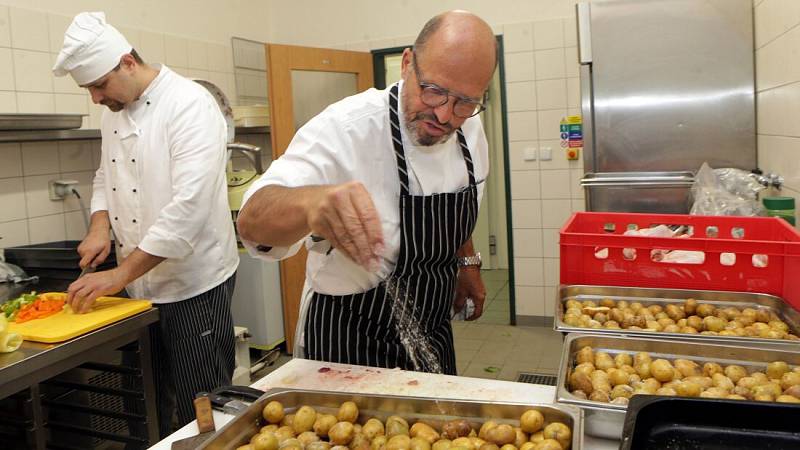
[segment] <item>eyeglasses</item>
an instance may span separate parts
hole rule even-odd
[[[485,103],[486,99],[486,93],[481,101],[455,94],[444,88],[432,83],[423,82],[420,74],[415,55],[412,54],[414,71],[421,91],[420,98],[423,103],[430,107],[435,108],[446,104],[451,96],[455,98],[453,109],[453,114],[457,117],[465,119],[472,117],[480,113],[486,109]]]

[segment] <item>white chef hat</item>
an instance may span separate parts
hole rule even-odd
[[[64,76],[69,73],[78,85],[82,86],[94,82],[113,69],[119,64],[121,56],[131,51],[132,47],[121,33],[111,25],[107,23],[103,12],[84,12],[75,16],[65,34],[63,45],[52,71],[57,76]]]

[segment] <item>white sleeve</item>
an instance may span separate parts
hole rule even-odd
[[[346,126],[335,119],[335,115],[325,111],[312,119],[296,133],[285,153],[271,164],[267,171],[251,185],[243,197],[242,210],[255,192],[266,186],[273,185],[293,188],[305,186],[338,184],[348,181],[351,177],[354,161],[353,142],[346,130]],[[245,247],[252,256],[271,261],[284,259],[295,255],[303,243],[306,237],[287,247],[267,247],[254,242],[241,240]]]

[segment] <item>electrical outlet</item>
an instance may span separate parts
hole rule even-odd
[[[526,161],[536,161],[537,157],[537,151],[535,147],[527,147],[523,149],[523,160]]]
[[[542,147],[539,152],[539,156],[541,161],[548,161],[552,160],[552,151],[551,147]]]
[[[66,196],[71,195],[73,187],[78,185],[80,183],[76,180],[50,180],[48,184],[50,199],[54,201],[63,200]]]

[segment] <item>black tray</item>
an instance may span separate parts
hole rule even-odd
[[[800,449],[800,405],[781,403],[695,398],[685,398],[638,395],[631,398],[625,419],[621,450],[727,450],[750,449],[769,450]]]
[[[4,252],[6,261],[21,267],[31,274],[29,269],[64,269],[80,271],[79,265],[80,257],[77,252],[77,248],[81,241],[75,240],[69,240],[5,248]],[[97,270],[102,270],[116,266],[116,260],[113,242],[112,241],[111,252],[104,263],[99,266]]]

